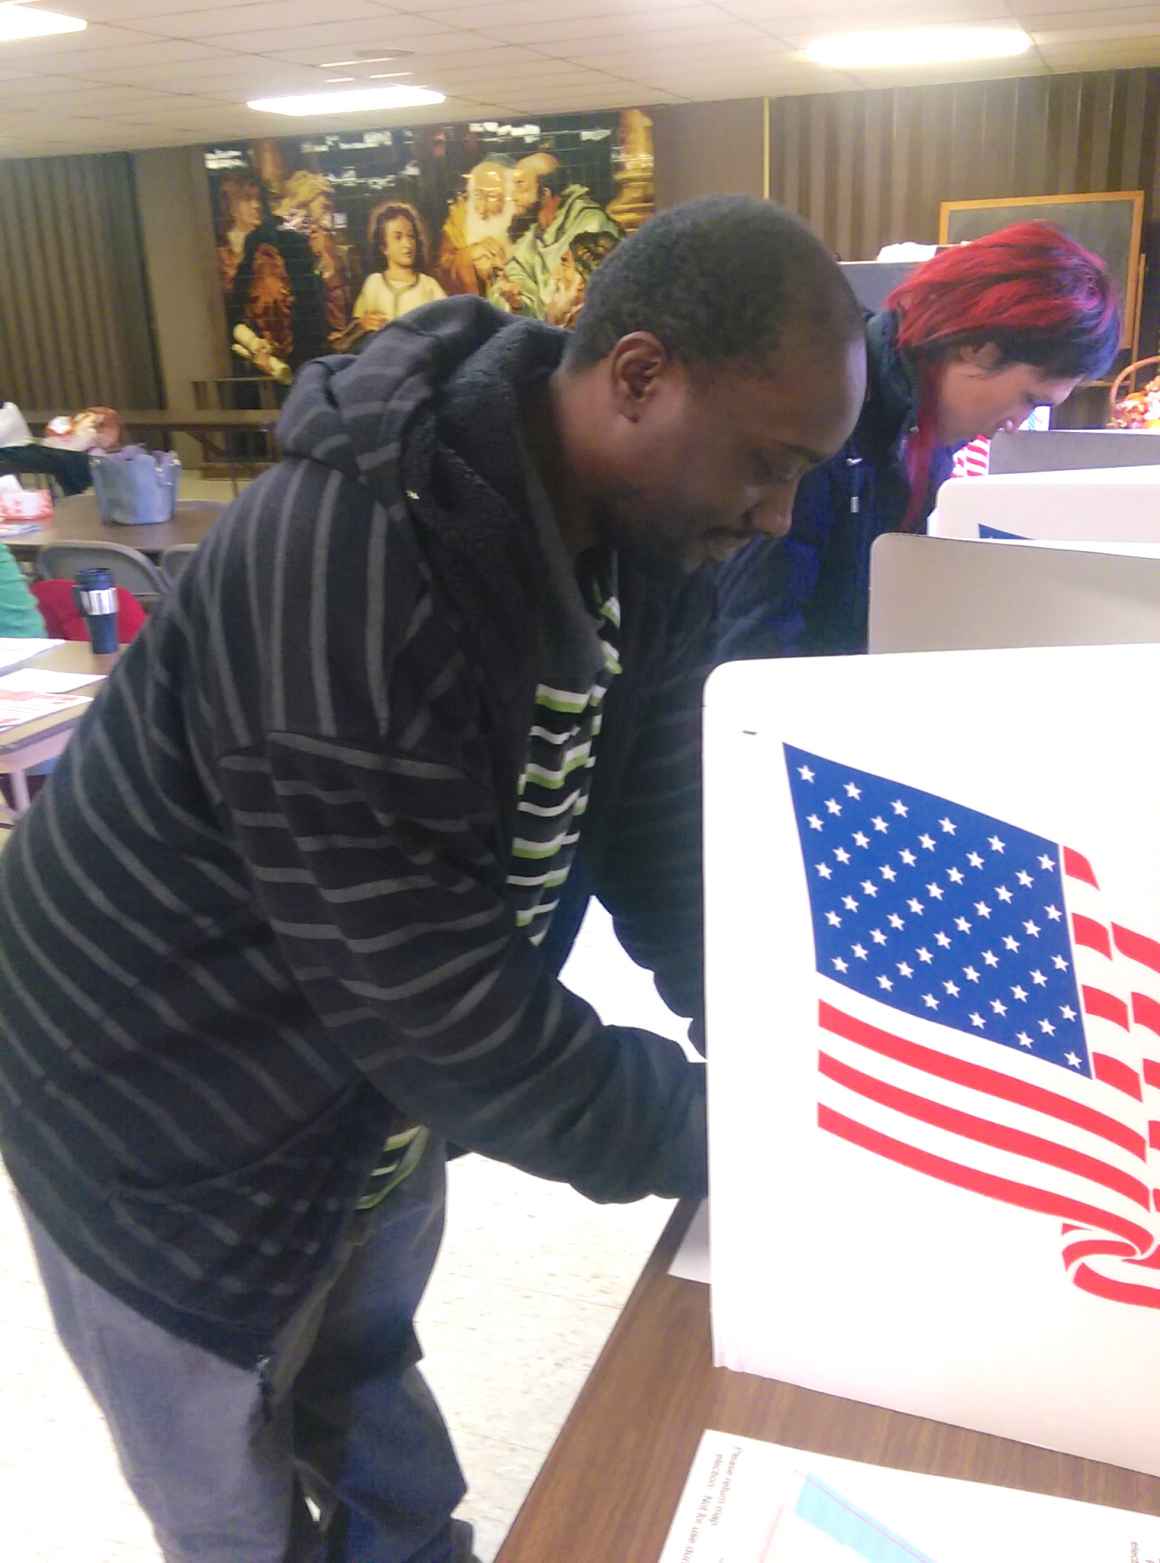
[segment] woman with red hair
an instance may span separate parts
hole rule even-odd
[[[917,268],[867,323],[868,387],[863,413],[847,447],[831,462],[806,474],[797,490],[790,532],[783,541],[761,541],[744,550],[722,573],[722,659],[784,655],[853,653],[866,649],[870,544],[884,531],[924,529],[939,486],[949,475],[954,450],[972,438],[1018,427],[1036,406],[1058,406],[1082,380],[1102,374],[1116,356],[1121,318],[1112,282],[1103,261],[1048,224],[1028,221],[941,253]]]

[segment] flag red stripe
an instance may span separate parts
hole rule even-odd
[[[1128,1007],[1123,1001],[1101,989],[1083,985],[1081,991],[1085,1011],[1090,1015],[1113,1022],[1126,1030],[1130,1029]]]
[[[1131,1259],[1136,1256],[1136,1249],[1131,1245],[1121,1241],[1098,1238],[1088,1238],[1065,1246],[1062,1257],[1067,1268],[1083,1259],[1093,1256],[1115,1257]]]
[[[820,1104],[818,1111],[818,1125],[822,1129],[898,1164],[942,1181],[1014,1206],[1078,1222],[1089,1228],[1102,1228],[1132,1243],[1136,1252],[1145,1252],[1152,1247],[1152,1236],[1147,1230],[1109,1212],[1034,1187],[969,1168],[896,1140]]]
[[[1160,974],[1160,942],[1113,923],[1112,932],[1116,947],[1121,953]]]
[[[1142,1285],[1129,1283],[1101,1276],[1083,1263],[1072,1274],[1072,1280],[1079,1288],[1108,1300],[1160,1309],[1160,1288],[1155,1289]]]
[[[1160,1036],[1160,1004],[1147,995],[1133,992],[1131,996],[1133,1017],[1136,1022]]]
[[[1149,1060],[1143,1060],[1143,1077],[1146,1084],[1154,1088],[1160,1088],[1160,1062]]]
[[[1160,1150],[1160,1123],[1154,1121],[1150,1121],[1148,1127],[1148,1140],[1150,1148],[1154,1150]]]
[[[1102,1082],[1120,1090],[1138,1101],[1142,1101],[1142,1089],[1137,1071],[1116,1058],[1092,1052],[1091,1058],[1095,1077]]]
[[[1072,913],[1073,938],[1077,944],[1096,950],[1110,959],[1112,954],[1111,939],[1105,926],[1097,921],[1081,914]]]
[[[823,1052],[819,1056],[819,1072],[847,1089],[893,1110],[946,1131],[1058,1169],[1104,1187],[1151,1211],[1151,1191],[1145,1184],[1101,1160],[1038,1136],[936,1103],[859,1071]]]
[[[967,1063],[887,1032],[848,1015],[823,1001],[819,1006],[820,1027],[857,1044],[938,1077],[1032,1109],[1099,1136],[1145,1160],[1148,1152],[1144,1137],[1112,1117],[1045,1088],[1035,1086],[983,1066]]]
[[[1065,873],[1071,877],[1079,879],[1098,889],[1098,882],[1088,860],[1082,855],[1065,846],[1063,850],[1063,868]]]

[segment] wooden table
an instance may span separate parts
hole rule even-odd
[[[151,525],[130,526],[102,523],[95,495],[86,494],[59,501],[51,519],[37,531],[6,539],[7,545],[16,557],[33,560],[42,546],[57,542],[116,542],[133,548],[151,557],[157,557],[171,546],[200,543],[226,508],[217,501],[178,501],[173,521]]]
[[[56,757],[63,751],[99,685],[88,685],[79,690],[77,703],[61,709],[45,717],[0,731],[0,774],[10,775],[14,807],[10,810],[0,797],[0,823],[9,823],[29,806],[26,774],[29,768]],[[87,643],[67,642],[17,665],[78,674],[108,673],[116,663],[119,654],[95,655]]]
[[[677,1208],[496,1559],[496,1563],[657,1563],[703,1430],[710,1429],[921,1472],[971,1479],[1160,1514],[1160,1479],[712,1366],[708,1286],[668,1276],[668,1267],[694,1211],[689,1205]]]
[[[278,459],[273,437],[281,412],[275,407],[253,409],[189,408],[119,410],[125,442],[133,441],[144,432],[160,434],[162,444],[168,445],[173,434],[186,434],[196,440],[202,451],[203,469],[223,468],[230,477],[237,493],[237,474],[252,468],[264,468]],[[236,456],[220,438],[238,434],[265,435],[266,452],[262,457]],[[41,431],[56,414],[38,410],[24,413],[31,429]]]

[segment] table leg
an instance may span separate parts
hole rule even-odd
[[[30,805],[30,798],[28,788],[26,772],[22,770],[14,770],[9,773],[10,777],[14,805],[13,814],[18,815],[26,811]]]

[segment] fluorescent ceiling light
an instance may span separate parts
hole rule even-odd
[[[370,73],[367,79],[376,80],[396,79],[411,76],[415,73],[411,71],[402,71],[404,72],[382,73]]]
[[[445,95],[425,88],[397,86],[369,88],[252,100],[246,106],[255,111],[296,116],[320,116],[336,113],[353,113],[437,105],[445,102]]]
[[[20,5],[0,5],[0,43],[44,36],[84,31],[88,24],[84,19]]]
[[[856,70],[869,68],[953,64],[982,59],[1012,57],[1028,52],[1032,41],[1025,32],[1015,27],[932,26],[915,28],[838,34],[815,39],[803,53],[813,62],[834,68]]]
[[[323,62],[319,68],[341,68],[372,63],[387,63],[407,56],[412,51],[398,51],[384,56],[373,56],[367,55],[356,58],[330,62]]]

